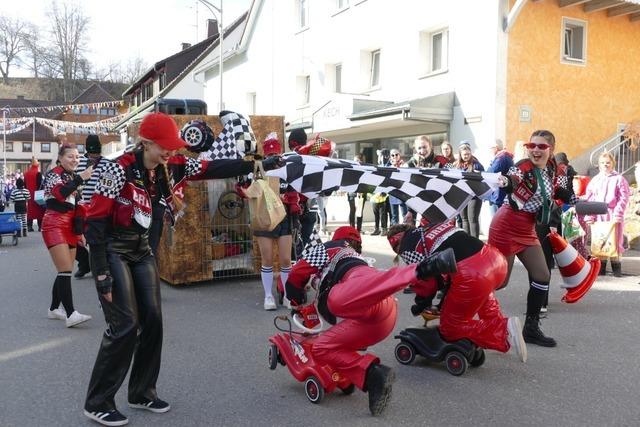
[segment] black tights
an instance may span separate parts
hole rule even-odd
[[[475,198],[468,203],[468,205],[461,211],[460,215],[462,220],[462,227],[466,233],[472,236],[478,238],[479,234],[479,218],[480,212],[482,205],[482,200]]]
[[[529,291],[527,297],[527,315],[539,315],[541,307],[545,304],[548,291],[550,279],[550,273],[545,258],[544,254],[540,246],[531,246],[516,255],[523,264],[528,272],[529,284]],[[508,284],[512,271],[514,260],[514,256],[507,257],[508,265],[508,273],[502,288]]]
[[[57,275],[52,288],[52,298],[50,310],[54,310],[58,308],[61,302],[64,307],[68,318],[74,311],[71,284],[71,271],[64,271],[66,272],[61,272]]]

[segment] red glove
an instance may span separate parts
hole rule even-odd
[[[241,198],[246,199],[247,197],[244,191],[250,184],[248,182],[243,184],[239,182],[235,184],[235,190]]]

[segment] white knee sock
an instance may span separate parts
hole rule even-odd
[[[280,276],[284,291],[283,292],[286,298],[286,287],[285,287],[288,276],[291,270],[291,267],[281,267],[280,272]]]
[[[273,266],[261,266],[261,277],[264,290],[266,297],[270,295],[272,296],[273,276]]]

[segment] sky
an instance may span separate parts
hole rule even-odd
[[[194,43],[203,40],[206,35],[206,20],[213,17],[212,13],[196,0],[57,0],[58,4],[66,2],[78,5],[89,18],[88,43],[88,58],[98,68],[106,68],[110,63],[119,62],[125,64],[131,58],[142,57],[148,66],[180,50],[182,42]],[[45,14],[53,0],[0,0],[0,16],[20,17],[37,25],[46,33],[49,22]],[[251,0],[211,0],[209,2],[218,7],[222,1],[223,11],[223,23],[225,27],[247,10],[251,4]],[[29,76],[28,71],[15,69],[11,70],[11,77]]]

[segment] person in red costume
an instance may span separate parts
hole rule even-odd
[[[149,241],[149,232],[152,221],[152,206],[164,196],[171,214],[177,213],[187,181],[226,178],[247,174],[254,170],[254,162],[238,159],[200,160],[175,153],[178,149],[186,147],[186,143],[178,137],[178,129],[172,117],[162,113],[150,113],[145,116],[139,126],[139,147],[106,165],[96,185],[87,214],[86,239],[90,246],[91,265],[100,302],[107,324],[91,376],[84,407],[84,415],[103,425],[114,426],[126,424],[129,420],[116,409],[115,396],[131,367],[128,388],[128,402],[130,407],[160,413],[170,411],[170,405],[158,397],[156,385],[161,363],[163,332],[159,272]],[[265,171],[280,166],[278,157],[263,161]]]
[[[393,295],[417,279],[424,279],[455,270],[455,260],[451,252],[441,253],[424,260],[420,264],[393,268],[387,271],[381,271],[370,267],[361,255],[361,235],[353,226],[343,226],[336,230],[331,241],[311,247],[293,267],[285,286],[294,310],[301,309],[305,301],[305,284],[314,276],[322,277],[317,300],[318,311],[332,326],[314,338],[312,350],[314,360],[329,365],[361,390],[368,392],[370,410],[373,416],[379,415],[385,410],[391,395],[394,372],[388,367],[380,363],[380,359],[372,353],[361,353],[362,349],[377,344],[389,335],[395,326],[397,315],[397,305]],[[336,323],[337,318],[343,319]]]
[[[278,244],[278,255],[280,270],[280,276],[282,283],[286,283],[287,278],[291,270],[292,234],[293,228],[299,225],[299,217],[302,213],[299,194],[292,189],[286,181],[280,179],[280,196],[288,214],[272,231],[253,231],[260,249],[261,261],[261,277],[265,296],[263,306],[265,310],[276,310],[276,304],[272,292],[273,284],[273,243],[275,239]],[[267,158],[281,154],[282,148],[276,134],[272,132],[263,143],[264,156]]]
[[[503,255],[495,248],[485,244],[456,226],[454,220],[440,224],[430,225],[423,219],[419,228],[409,224],[393,225],[386,236],[392,248],[406,264],[420,262],[430,256],[451,248],[454,252],[457,264],[457,272],[442,276],[425,280],[418,280],[413,283],[416,304],[411,308],[414,315],[430,308],[433,297],[440,288],[446,292],[440,315],[440,332],[446,341],[455,341],[465,338],[482,348],[506,352],[511,348],[515,350],[522,362],[526,362],[527,350],[522,334],[522,327],[518,317],[504,318],[494,292],[505,281],[507,270],[507,262]]]
[[[546,347],[556,347],[556,341],[542,332],[540,328],[540,311],[544,304],[549,287],[550,274],[540,242],[535,232],[536,223],[549,225],[554,198],[569,204],[575,204],[577,199],[569,187],[573,184],[568,181],[565,165],[558,166],[554,159],[555,137],[549,130],[538,130],[533,132],[528,143],[523,145],[527,150],[528,158],[521,160],[511,167],[504,178],[504,189],[507,195],[503,204],[493,218],[489,230],[488,243],[498,249],[507,258],[508,272],[502,287],[507,286],[516,255],[527,270],[529,278],[529,289],[527,297],[527,308],[523,334],[526,342]]]
[[[40,166],[38,160],[32,157],[31,167],[24,175],[25,185],[30,194],[30,198],[27,204],[27,227],[29,232],[33,232],[33,221],[36,220],[38,224],[38,230],[41,230],[42,226],[42,220],[45,212],[44,208],[35,202],[34,195],[35,191],[39,190],[42,183],[42,174],[40,171]]]

